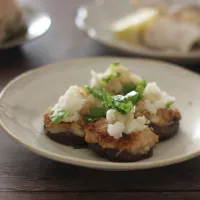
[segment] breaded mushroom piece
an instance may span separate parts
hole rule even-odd
[[[109,135],[108,131],[107,130],[108,126],[108,122],[105,118],[101,118],[101,119],[93,123],[90,123],[85,126],[85,139],[87,143],[88,143],[90,148],[98,154],[112,161],[121,162],[133,162],[141,160],[152,156],[153,154],[153,149],[154,145],[158,142],[158,136],[155,134],[153,132],[150,128],[146,127],[145,129],[140,131],[134,132],[128,135],[123,133],[122,137],[116,139]]]
[[[135,116],[137,117],[141,116],[145,116],[150,122],[149,126],[151,127],[161,140],[166,139],[171,137],[177,133],[179,128],[179,122],[181,118],[180,112],[176,106],[176,99],[160,89],[157,84],[153,82],[146,84],[146,81],[136,74],[134,74],[126,67],[122,66],[118,63],[114,64],[110,67],[103,73],[97,73],[92,71],[91,85],[103,88],[108,92],[114,95],[125,94],[131,91],[135,91],[139,93],[139,97],[138,101],[136,105],[136,109]]]
[[[84,133],[82,129],[82,123],[81,121],[75,122],[61,122],[57,124],[55,124],[51,121],[50,116],[50,112],[48,112],[44,114],[44,129],[47,136],[51,139],[59,143],[67,145],[78,145],[83,144],[85,143],[84,138]]]
[[[175,102],[175,98],[170,96],[165,92],[160,90],[157,85],[156,83],[149,83],[145,89],[144,93],[144,97],[137,103],[136,108],[135,116],[145,116],[150,122],[149,126],[152,128],[154,132],[158,135],[160,140],[168,139],[169,138],[173,136],[178,132],[179,128],[179,122],[181,118],[181,116],[180,112],[177,108]]]
[[[83,124],[84,124],[83,115],[88,112],[89,108],[94,106],[99,103],[94,97],[86,92],[84,88],[76,86],[71,86],[65,93],[64,95],[60,97],[58,103],[54,105],[54,107],[48,110],[44,115],[44,129],[47,136],[51,139],[57,142],[68,145],[77,145],[85,143],[84,137]]]

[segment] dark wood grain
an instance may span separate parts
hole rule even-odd
[[[54,193],[50,192],[50,193],[39,192],[33,193],[28,193],[13,192],[9,193],[0,193],[0,199],[13,200],[34,200],[38,199],[43,200],[68,199],[73,200],[93,200],[112,199],[119,200],[126,199],[145,200],[149,199],[156,200],[199,200],[200,193],[195,192],[190,193],[186,192],[177,192],[173,193],[169,192],[151,192],[143,193],[145,192],[129,193],[117,193],[119,192],[113,193],[107,193],[109,192],[101,193],[68,193],[64,192],[60,193]]]
[[[0,136],[1,140],[0,141],[0,191],[50,191],[87,192],[92,192],[111,191],[116,192],[147,191],[159,191],[157,192],[166,191],[200,191],[200,172],[199,168],[200,164],[200,158],[197,158],[184,163],[157,169],[123,172],[111,172],[101,171],[77,167],[56,162],[39,156],[27,150],[23,147],[15,143],[9,138],[2,133]]]
[[[121,172],[112,172],[100,171],[72,166],[56,162],[39,156],[31,152],[20,145],[13,142],[0,127],[0,199],[14,200],[35,199],[49,200],[58,199],[68,199],[72,200],[83,199],[139,199],[144,200],[148,199],[177,200],[186,199],[184,200],[200,199],[200,157],[187,162],[163,168],[137,171]],[[47,34],[35,41],[21,47],[4,51],[0,51],[0,90],[10,80],[21,73],[30,69],[69,58],[102,55],[112,55],[125,56],[125,55],[89,39],[86,34],[78,30],[74,23],[77,8],[85,1],[81,0],[21,0],[19,1],[29,3],[37,8],[47,12],[52,17],[52,26]],[[193,66],[196,71],[200,71],[197,67]]]

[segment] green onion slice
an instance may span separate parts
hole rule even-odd
[[[51,111],[50,116],[51,121],[56,124],[57,124],[63,120],[67,117],[68,117],[70,113],[63,110],[57,110],[59,111],[53,110],[55,111]]]

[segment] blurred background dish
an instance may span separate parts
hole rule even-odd
[[[1,22],[0,27],[0,49],[12,48],[13,47],[18,46],[37,38],[45,33],[49,28],[51,24],[51,20],[49,16],[45,13],[42,12],[38,10],[33,7],[24,5],[18,5],[16,1],[11,0],[7,1],[3,1],[1,0],[3,3],[0,7],[1,12],[0,17]],[[9,9],[8,13],[6,9]],[[10,12],[11,9],[12,12]]]
[[[150,6],[137,8],[133,6],[133,2],[131,1],[109,0],[111,1],[97,1],[93,3],[86,4],[79,8],[77,14],[75,21],[78,28],[87,32],[90,37],[106,45],[122,51],[136,55],[140,55],[148,57],[151,57],[173,61],[200,61],[200,50],[199,46],[200,42],[200,27],[199,23],[200,9],[198,1],[190,1],[190,5],[187,0],[174,4],[169,4],[173,1],[164,1],[168,3],[161,7]]]
[[[20,4],[15,0],[0,0],[0,41],[1,43],[15,35],[19,34],[21,32],[25,32],[26,27],[24,19],[24,10]]]

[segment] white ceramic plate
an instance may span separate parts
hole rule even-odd
[[[174,61],[189,61],[187,62],[196,61],[200,61],[200,51],[196,51],[188,53],[182,53],[171,51],[165,51],[153,49],[140,45],[132,45],[122,41],[116,40],[113,36],[110,30],[111,25],[117,20],[130,13],[134,13],[134,8],[130,6],[130,1],[114,0],[104,1],[106,0],[97,0],[90,3],[86,4],[82,6],[78,9],[77,14],[75,21],[76,24],[79,29],[86,31],[89,36],[93,39],[106,45],[119,50],[133,54],[163,59]],[[200,2],[200,1],[194,0],[189,1],[196,4]],[[188,0],[182,0],[181,2],[188,3]]]
[[[116,57],[104,57],[100,58],[91,58],[67,61],[47,66],[34,70],[25,73],[16,78],[8,84],[2,92],[0,98],[0,123],[9,136],[32,151],[48,158],[66,163],[93,168],[112,170],[128,170],[158,167],[172,164],[187,160],[200,154],[200,118],[199,114],[200,106],[199,102],[200,98],[200,76],[188,71],[166,63],[150,60],[132,59],[128,59]],[[100,72],[106,69],[111,63],[119,61],[124,65],[128,67],[136,73],[140,74],[148,81],[156,81],[162,89],[177,97],[177,103],[181,111],[183,119],[181,121],[180,130],[178,134],[170,140],[160,143],[155,147],[153,157],[145,160],[133,163],[114,163],[100,157],[88,149],[75,149],[69,146],[65,146],[54,142],[47,138],[43,132],[43,114],[49,106],[54,104],[70,85],[77,84],[88,84],[90,77],[90,70],[93,69]]]
[[[16,46],[18,46],[36,39],[46,33],[50,27],[51,23],[51,20],[49,16],[45,13],[38,10],[33,7],[27,6],[25,4],[24,9],[24,15],[25,23],[27,27],[27,31],[26,34],[18,35],[7,41],[1,44],[0,45],[0,49],[3,49],[12,48]]]

